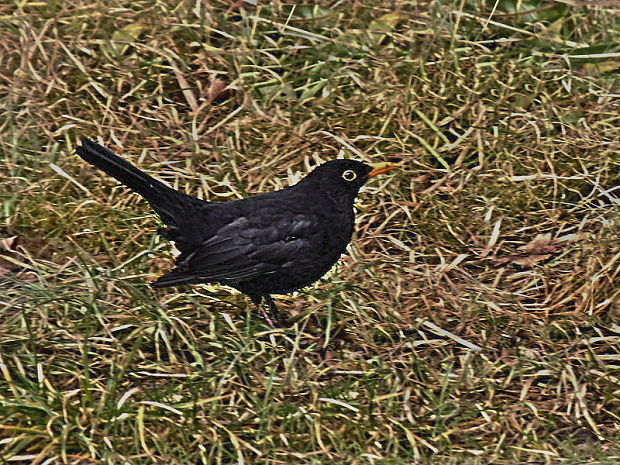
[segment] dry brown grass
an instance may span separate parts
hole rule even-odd
[[[213,464],[218,463],[484,464],[618,462],[620,370],[620,179],[617,70],[618,14],[612,7],[540,3],[524,14],[474,3],[340,2],[317,7],[276,3],[256,8],[242,2],[168,2],[99,3],[97,2],[0,4],[0,190],[3,224],[0,269],[0,457],[3,463]],[[154,234],[157,223],[143,201],[76,158],[73,147],[80,136],[97,138],[150,173],[187,192],[210,200],[225,201],[285,186],[308,171],[313,162],[344,156],[372,160],[403,159],[405,169],[366,188],[358,201],[358,237],[334,272],[316,285],[280,302],[297,320],[293,327],[273,330],[264,326],[244,297],[217,286],[198,286],[186,293],[152,291],[145,282],[171,265],[170,246]]]

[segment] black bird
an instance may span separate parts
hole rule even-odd
[[[270,294],[286,294],[309,285],[319,279],[336,263],[351,239],[354,226],[354,200],[359,190],[370,178],[397,168],[396,163],[384,163],[371,166],[356,160],[333,160],[317,167],[297,184],[280,190],[226,203],[207,202],[173,189],[145,173],[102,146],[83,137],[76,153],[84,160],[102,170],[145,198],[167,226],[159,230],[164,237],[174,242],[181,253],[176,262],[176,268],[153,282],[152,286],[158,288],[200,283],[218,283],[230,286],[249,296],[269,323],[270,319],[260,305],[263,298],[267,301],[272,312],[278,313]]]

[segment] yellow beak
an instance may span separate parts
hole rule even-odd
[[[372,177],[400,168],[400,165],[397,163],[386,162],[384,163],[379,163],[370,165],[374,169],[367,176]]]

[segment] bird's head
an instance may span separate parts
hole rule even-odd
[[[337,159],[327,162],[315,168],[303,181],[306,183],[318,184],[318,188],[325,192],[334,200],[346,203],[352,203],[359,190],[367,181],[373,177],[393,170],[400,167],[395,163],[382,163],[370,165],[356,160]]]

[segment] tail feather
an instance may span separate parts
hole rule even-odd
[[[178,286],[184,286],[192,284],[204,283],[206,281],[198,279],[195,275],[185,275],[178,273],[174,270],[161,276],[155,281],[150,283],[151,287],[156,288],[160,288]]]
[[[174,210],[179,207],[180,201],[191,197],[167,186],[139,169],[104,147],[86,138],[81,138],[81,146],[76,147],[76,152],[82,159],[100,169],[145,198],[166,224],[176,226]]]
[[[136,192],[147,198],[163,188],[168,189],[164,184],[140,170],[106,148],[86,138],[81,139],[82,146],[77,146],[76,151],[81,158],[105,172]]]

